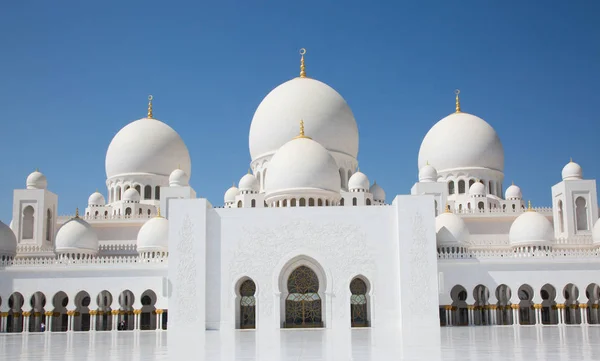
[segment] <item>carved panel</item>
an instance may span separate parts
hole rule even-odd
[[[177,249],[179,257],[179,261],[177,264],[176,284],[178,297],[177,314],[178,319],[187,323],[193,323],[197,321],[197,312],[192,311],[197,308],[198,299],[197,296],[197,272],[196,259],[194,249],[194,225],[189,215],[185,215],[182,226],[179,231],[179,241],[177,244]]]

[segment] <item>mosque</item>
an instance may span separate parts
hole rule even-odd
[[[72,216],[57,216],[58,199],[43,173],[37,170],[27,176],[23,189],[14,189],[12,220],[8,226],[0,222],[0,332],[12,333],[131,330],[166,330],[202,332],[209,330],[315,328],[346,329],[360,327],[411,329],[410,335],[434,335],[443,326],[600,324],[600,228],[596,180],[584,178],[581,166],[570,160],[551,190],[551,208],[535,208],[525,201],[521,189],[514,183],[505,188],[503,146],[493,127],[481,118],[462,111],[457,91],[454,111],[437,122],[423,138],[418,158],[418,180],[407,195],[386,195],[383,188],[358,169],[359,133],[350,105],[332,87],[308,76],[302,50],[300,74],[270,91],[255,111],[249,130],[250,171],[224,193],[223,204],[215,205],[197,195],[189,183],[192,172],[191,157],[182,137],[167,124],[154,118],[151,96],[146,117],[129,123],[113,137],[106,154],[106,193],[93,192],[83,208]]]

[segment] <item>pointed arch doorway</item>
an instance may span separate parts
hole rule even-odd
[[[285,317],[284,328],[319,328],[323,327],[322,311],[322,301],[319,295],[319,280],[317,274],[309,267],[302,265],[292,271],[287,280],[287,296],[285,300]]]

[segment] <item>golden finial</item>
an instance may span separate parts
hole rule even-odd
[[[428,159],[426,162],[426,165],[429,165]]]
[[[459,89],[456,89],[454,92],[456,96],[456,113],[460,113],[461,112],[460,101],[459,97],[460,91]]]
[[[154,96],[150,95],[148,97],[149,102],[148,105],[148,113],[147,118],[151,119],[153,118],[153,114],[152,103],[153,97]]]
[[[531,201],[529,199],[528,203],[528,207],[527,211],[533,211],[533,209],[531,205]]]
[[[451,213],[450,207],[448,203],[446,205],[445,212],[447,213]]]
[[[573,163],[572,157],[570,157],[570,163]]]
[[[251,174],[251,170],[252,169],[248,168],[248,173],[246,174]]]
[[[79,212],[77,207],[76,209],[75,218],[79,218]]]
[[[300,120],[300,131],[298,136],[294,137],[294,139],[300,139],[302,138],[307,139],[311,139],[311,138],[305,135],[304,128],[304,124],[303,120]]]
[[[36,167],[35,172],[39,172],[39,168]]]
[[[160,210],[160,206],[158,206],[157,209],[157,217],[162,217],[161,214]]]
[[[301,56],[300,75],[301,78],[306,78],[305,64],[304,59],[304,55],[306,54],[306,50],[305,48],[301,48],[299,52]]]

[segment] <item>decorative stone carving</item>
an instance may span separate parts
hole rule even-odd
[[[409,303],[411,311],[411,317],[418,318],[426,313],[430,309],[432,302],[437,300],[427,297],[423,297],[423,295],[432,295],[431,284],[435,285],[437,281],[431,278],[431,272],[423,272],[418,270],[430,270],[433,266],[429,260],[428,253],[428,248],[433,246],[427,242],[427,229],[423,223],[423,218],[421,214],[417,212],[412,219],[412,238],[410,250],[410,260],[411,264],[409,268],[411,273],[409,287],[411,291],[407,293],[410,298]]]
[[[176,266],[177,268],[176,281],[178,296],[177,316],[179,320],[188,320],[185,322],[193,323],[197,321],[197,312],[189,312],[196,308],[197,300],[196,282],[197,278],[197,268],[194,249],[194,226],[188,213],[186,214],[179,232],[179,241],[177,244],[177,250],[179,254],[179,262]]]
[[[299,249],[308,249],[322,257],[327,264],[321,266],[329,268],[333,293],[331,294],[335,307],[327,312],[334,312],[333,317],[341,319],[348,316],[349,308],[344,305],[350,301],[344,298],[349,292],[349,277],[356,274],[362,274],[372,277],[375,269],[374,257],[371,250],[374,246],[374,240],[369,240],[359,227],[348,223],[336,222],[317,223],[301,219],[297,219],[276,227],[270,228],[247,227],[243,228],[244,237],[239,240],[229,265],[231,284],[238,280],[232,279],[241,275],[246,275],[253,278],[258,284],[259,291],[258,300],[258,309],[261,315],[268,316],[272,315],[275,288],[271,281],[275,266],[286,256]],[[370,278],[371,285],[376,281]]]

